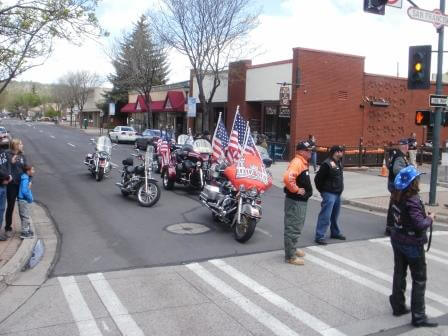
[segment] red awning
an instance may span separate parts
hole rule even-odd
[[[168,90],[166,100],[165,98],[164,110],[168,112],[185,112],[185,97],[183,92],[179,91],[169,91]]]
[[[127,104],[121,108],[120,112],[127,113],[134,113],[136,112],[135,107],[135,103],[129,103]]]
[[[135,105],[135,112],[148,112],[148,107],[143,96],[139,95],[137,98],[137,101]],[[154,112],[162,112],[163,110],[164,101],[152,101],[151,104],[151,111]]]

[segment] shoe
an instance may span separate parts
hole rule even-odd
[[[317,243],[319,245],[327,245],[327,242],[323,239],[321,239],[317,240],[316,238],[315,243]]]
[[[340,234],[338,235],[334,235],[330,236],[331,239],[346,240],[346,237],[344,235]]]
[[[305,257],[306,254],[305,253],[303,250],[297,249],[299,250],[296,250],[295,254],[296,256],[301,258]]]
[[[397,317],[408,314],[411,312],[410,308],[406,307],[400,310],[394,310],[393,312],[393,316],[397,316]]]
[[[5,231],[5,236],[8,238],[10,238],[14,236],[14,234],[12,230],[9,230]]]
[[[304,265],[304,260],[300,258],[297,257],[293,258],[286,260],[286,262],[290,264],[299,266]]]
[[[417,322],[416,321],[412,321],[412,325],[415,327],[424,327],[433,328],[438,326],[438,323],[434,322],[429,322],[426,318],[425,320]]]
[[[5,235],[1,235],[0,233],[0,241],[5,241],[8,239]]]
[[[34,238],[34,233],[31,231],[27,231],[29,232],[22,232],[20,236],[20,238],[25,239],[30,239]]]

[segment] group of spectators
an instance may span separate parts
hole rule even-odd
[[[424,245],[428,242],[426,231],[432,224],[435,218],[435,214],[426,211],[423,203],[419,195],[419,177],[422,173],[415,168],[415,153],[409,153],[412,164],[409,163],[406,156],[411,146],[412,150],[416,149],[415,133],[409,138],[399,140],[394,149],[390,154],[388,188],[391,193],[391,199],[387,219],[386,234],[391,236],[391,243],[394,256],[394,269],[392,291],[389,300],[394,317],[412,313],[412,325],[416,327],[437,327],[437,323],[429,321],[425,311],[425,292],[427,276]],[[302,231],[305,221],[308,199],[312,196],[313,191],[309,173],[309,164],[315,144],[310,136],[309,140],[301,141],[296,145],[296,155],[289,165],[284,175],[285,192],[284,225],[284,238],[285,262],[294,265],[304,265],[305,251],[295,248]],[[345,240],[338,223],[341,201],[341,195],[344,189],[342,160],[344,153],[344,147],[335,144],[330,150],[328,158],[322,163],[315,176],[315,184],[322,197],[321,209],[318,216],[315,234],[315,242],[320,245],[326,245],[326,232],[330,226],[330,238],[334,239]],[[409,267],[412,279],[411,308],[405,305],[406,275]]]
[[[3,222],[3,217],[5,214],[5,221],[4,234],[0,234],[0,241],[5,241],[13,236],[12,220],[14,208],[17,200],[21,225],[21,229],[20,238],[25,239],[34,238],[34,233],[31,229],[30,224],[30,205],[33,201],[33,196],[31,190],[31,180],[34,173],[34,168],[28,164],[23,151],[23,142],[19,139],[12,139],[9,149],[0,148],[0,230]]]

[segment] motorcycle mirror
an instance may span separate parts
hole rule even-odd
[[[270,158],[267,158],[263,159],[264,166],[265,165],[268,169],[272,164],[272,160]]]

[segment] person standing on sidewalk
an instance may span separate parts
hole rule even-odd
[[[2,148],[0,148],[0,229],[3,221],[3,217],[5,210],[7,194],[7,185],[12,179],[11,175],[9,175],[9,164],[7,152]],[[6,235],[0,235],[0,241],[4,241],[7,240]]]
[[[401,139],[398,143],[398,147],[389,153],[388,168],[389,172],[388,179],[388,189],[391,194],[387,216],[386,223],[385,235],[389,236],[393,226],[392,203],[393,205],[392,195],[395,190],[394,183],[395,178],[400,171],[402,169],[408,166],[409,164],[406,158],[406,155],[409,149],[408,144],[408,139]]]
[[[311,158],[310,162],[313,167],[313,171],[316,172],[317,164],[317,159],[316,144],[316,140],[314,136],[310,134],[308,138],[308,140],[312,147]]]
[[[408,147],[409,156],[409,160],[410,164],[416,167],[417,167],[416,157],[417,155],[417,146],[416,133],[412,133],[411,132],[410,137],[408,140],[408,144],[409,148]]]
[[[411,165],[402,169],[397,175],[394,181],[395,190],[393,194],[393,204],[392,208],[394,225],[391,231],[391,242],[394,254],[394,268],[392,294],[389,299],[393,312],[393,316],[400,316],[412,312],[412,325],[416,327],[437,327],[437,323],[429,322],[425,312],[425,294],[427,275],[424,246],[427,242],[426,232],[433,222],[436,215],[430,213],[427,215],[422,201],[419,196],[419,177],[422,173],[418,171],[414,166]],[[405,304],[406,279],[408,265],[410,269],[412,281],[411,306],[410,310]]]
[[[30,239],[34,237],[34,233],[30,227],[30,206],[33,202],[33,196],[31,190],[31,184],[30,180],[34,174],[34,167],[26,165],[23,168],[23,172],[21,176],[20,187],[18,195],[18,202],[19,214],[21,221],[21,233],[20,237],[23,239]]]
[[[23,142],[19,139],[13,139],[11,142],[11,149],[8,153],[8,158],[10,169],[10,173],[12,177],[12,181],[7,185],[7,205],[5,217],[5,233],[9,239],[12,235],[12,221],[13,213],[16,202],[17,196],[19,191],[20,179],[23,172],[23,168],[26,164],[26,159],[23,153]]]
[[[287,263],[294,265],[304,265],[304,261],[302,258],[306,255],[303,251],[296,248],[297,241],[301,234],[303,228],[306,215],[307,205],[307,200],[311,197],[313,192],[308,170],[309,166],[308,162],[311,156],[311,144],[307,141],[302,141],[297,144],[295,157],[290,163],[285,173],[283,178],[285,186],[284,191],[286,195],[285,199],[284,214],[284,239],[285,259]]]
[[[315,235],[315,243],[322,245],[326,245],[325,235],[329,225],[330,227],[331,235],[330,237],[334,239],[344,240],[347,238],[342,234],[338,224],[338,219],[340,211],[341,201],[341,195],[344,189],[343,176],[343,169],[342,160],[344,149],[342,146],[336,145],[331,147],[329,157],[321,164],[320,168],[315,177],[315,184],[322,197],[321,210],[318,217]]]

